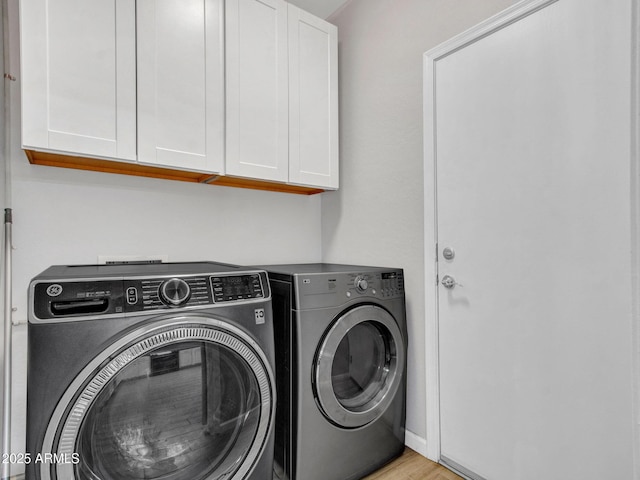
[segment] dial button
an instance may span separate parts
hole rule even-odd
[[[159,289],[159,296],[163,302],[171,306],[179,306],[185,303],[189,300],[191,293],[189,285],[183,280],[179,278],[172,278],[162,283]]]
[[[358,291],[362,293],[366,291],[368,288],[368,282],[365,277],[359,276],[354,280],[354,282],[355,286]]]

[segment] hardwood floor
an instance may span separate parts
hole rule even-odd
[[[425,458],[411,449],[407,448],[402,456],[395,460],[376,472],[364,478],[363,480],[463,480],[462,478],[444,467]]]

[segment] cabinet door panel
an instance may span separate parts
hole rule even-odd
[[[59,150],[72,153],[134,160],[136,155],[135,136],[136,113],[135,108],[135,14],[133,3],[125,0],[25,0],[20,3],[22,63],[23,144],[25,148]]]
[[[287,5],[283,0],[226,0],[227,80],[227,174],[279,181],[288,181],[288,130]]]
[[[222,0],[137,0],[138,31],[138,149],[140,162],[218,173],[223,171],[224,94],[223,83]]]
[[[292,5],[289,5],[289,69],[290,73],[289,102],[289,182],[329,188],[338,188],[338,128],[337,27],[326,22]]]

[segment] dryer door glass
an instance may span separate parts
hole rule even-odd
[[[375,322],[363,322],[354,326],[348,331],[339,344],[333,362],[331,375],[333,389],[338,400],[345,408],[355,411],[365,408],[378,394],[384,388],[395,348],[384,326]]]
[[[266,365],[252,346],[225,331],[194,325],[186,325],[149,336],[125,348],[97,372],[77,398],[70,414],[65,421],[61,439],[72,435],[74,452],[80,457],[72,476],[61,476],[64,472],[58,471],[58,478],[114,480],[143,479],[188,480],[241,479],[250,471],[265,442],[272,411],[272,383]],[[67,448],[61,440],[58,451]]]
[[[363,305],[346,312],[335,321],[324,337],[316,357],[314,381],[316,395],[324,415],[337,425],[344,427],[359,427],[371,422],[383,414],[393,401],[399,388],[403,385],[403,375],[406,355],[403,336],[394,318],[384,309],[371,305]]]

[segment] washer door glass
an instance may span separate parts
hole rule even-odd
[[[70,413],[64,421],[58,451],[72,448],[80,459],[71,474],[58,468],[57,479],[117,480],[142,479],[187,480],[242,479],[251,470],[264,445],[273,413],[271,400],[273,379],[256,349],[230,332],[201,325],[181,325],[154,333],[128,347],[96,372],[76,398]]]
[[[384,309],[371,305],[364,305],[349,311],[341,316],[332,326],[324,338],[316,358],[315,382],[316,394],[323,412],[332,422],[344,427],[358,427],[366,424],[381,416],[393,400],[402,382],[405,359],[405,349],[401,332],[392,316]]]

